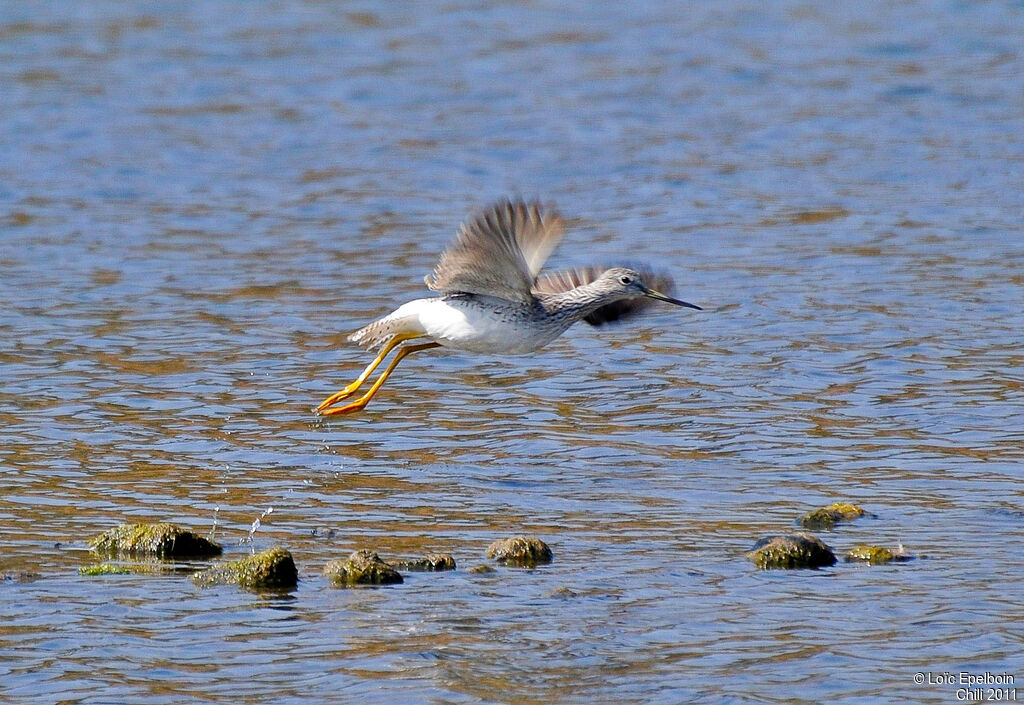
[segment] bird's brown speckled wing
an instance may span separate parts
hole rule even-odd
[[[544,273],[537,280],[533,290],[539,294],[549,294],[562,293],[592,282],[600,276],[607,268],[601,267],[581,267],[570,270]],[[621,300],[601,307],[582,319],[588,324],[597,326],[630,318],[654,303],[652,299],[644,297],[640,298]],[[644,283],[650,288],[665,294],[671,295],[673,280],[666,275],[652,272],[643,268],[631,267],[641,274]]]
[[[425,280],[430,289],[444,293],[469,293],[496,297],[515,302],[532,303],[532,287],[540,269],[561,238],[564,230],[562,218],[554,209],[535,202],[503,201],[469,219],[461,225],[455,240],[443,253],[431,276]]]

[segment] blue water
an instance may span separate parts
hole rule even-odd
[[[1020,598],[1024,441],[1024,239],[1020,223],[1024,207],[1024,7],[1019,3],[526,4],[272,3],[49,3],[0,6],[0,574],[0,701],[19,703],[363,702],[370,703],[952,702],[956,686],[915,682],[915,673],[1007,673],[1023,684]],[[344,335],[413,297],[466,213],[508,194],[556,201],[571,227],[551,266],[644,261],[674,275],[677,295],[707,310],[660,309],[622,328],[578,329],[531,357],[483,357],[431,351],[407,359],[363,415],[320,422],[310,409],[353,378],[370,358]],[[173,521],[223,541],[229,559],[245,555],[251,523],[269,508],[253,547],[285,546],[295,555],[302,581],[288,596],[197,588],[181,573],[81,578],[86,539],[122,521]],[[856,501],[875,515],[820,535],[840,553],[859,543],[901,544],[919,559],[892,567],[843,564],[819,571],[757,572],[743,554],[758,538],[792,530],[801,513],[836,500]],[[395,559],[448,550],[460,564],[454,573],[409,575],[401,587],[337,591],[319,575],[323,564],[361,547]],[[490,541],[523,532],[548,541],[556,560],[542,569],[472,573]]]

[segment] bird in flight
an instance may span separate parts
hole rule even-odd
[[[504,200],[463,222],[453,243],[443,253],[432,274],[424,281],[438,296],[413,300],[351,334],[348,339],[379,353],[353,382],[323,401],[315,411],[324,416],[362,411],[405,356],[427,349],[441,347],[487,354],[527,354],[547,345],[579,320],[595,326],[633,316],[654,300],[699,310],[699,306],[672,297],[657,289],[669,290],[671,280],[638,269],[586,267],[557,272],[541,272],[543,265],[562,237],[565,223],[555,208],[535,202]],[[362,396],[342,406],[335,405],[355,394],[387,356],[401,344],[398,352],[379,377]]]

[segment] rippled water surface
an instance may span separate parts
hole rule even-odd
[[[915,684],[915,673],[1011,673],[1023,691],[1024,539],[1024,233],[1024,7],[1019,2],[611,4],[573,3],[46,3],[3,4],[0,17],[0,573],[0,701],[29,703],[340,702],[954,702],[953,684]],[[501,358],[427,352],[407,360],[363,415],[318,422],[310,408],[354,377],[369,358],[343,336],[412,297],[465,213],[508,193],[556,200],[572,227],[552,265],[646,261],[674,274],[677,294],[707,310],[658,309],[629,327],[579,328],[534,356]],[[244,556],[251,523],[268,509],[253,548],[288,547],[300,567],[300,587],[283,596],[196,587],[182,572],[83,578],[86,539],[123,521],[172,521],[223,541],[228,559]],[[757,572],[743,554],[758,538],[792,530],[801,513],[836,500],[856,501],[876,515],[820,534],[838,553],[864,542],[903,547],[919,559],[895,566],[838,565],[818,571]],[[401,587],[338,591],[319,576],[323,564],[363,547],[395,559],[451,551],[457,572],[409,575]],[[491,540],[522,533],[543,537],[556,554],[550,567],[472,573]]]

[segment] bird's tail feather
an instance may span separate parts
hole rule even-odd
[[[370,349],[375,350],[383,346],[386,342],[392,338],[396,331],[393,331],[394,326],[386,319],[380,319],[369,324],[352,333],[348,337],[349,341]]]
[[[416,337],[424,334],[416,315],[404,312],[401,309],[389,315],[374,321],[349,335],[348,340],[371,350],[375,350],[382,347],[396,335],[402,335],[409,338]]]

